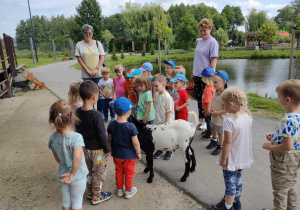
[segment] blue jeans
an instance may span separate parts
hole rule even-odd
[[[113,99],[101,99],[103,108],[103,114],[105,118],[108,118],[108,111],[109,109],[111,118],[115,118],[115,114],[114,109],[112,106],[109,106],[109,102],[113,101],[111,100]]]
[[[241,196],[242,190],[242,178],[241,180],[242,173],[242,169],[236,170],[237,171],[232,171],[224,170],[223,168],[223,173],[225,185],[225,195],[231,196],[235,196],[235,201],[239,201]]]
[[[152,125],[153,121],[154,120],[150,121],[147,121],[146,125]],[[143,121],[144,120],[139,120],[140,123],[144,124]]]
[[[101,77],[97,77],[99,78],[83,78],[83,81],[92,81],[98,85],[99,81],[103,78]],[[102,100],[100,99],[100,95],[99,93],[99,98],[97,102],[97,110],[102,113]]]
[[[211,135],[212,134],[211,125],[211,116],[209,115],[210,116],[205,116],[205,121],[207,125],[207,131],[206,131],[208,135]]]

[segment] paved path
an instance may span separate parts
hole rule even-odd
[[[176,151],[172,159],[164,162],[163,157],[154,161],[154,168],[167,179],[193,197],[207,207],[211,204],[219,201],[224,194],[224,185],[221,167],[215,163],[217,157],[210,154],[211,150],[204,149],[210,142],[200,139],[200,132],[197,132],[192,145],[195,151],[197,163],[196,171],[189,176],[188,180],[184,184],[179,181],[184,172],[184,165],[180,150]],[[265,139],[266,132],[272,132],[278,120],[258,116],[254,116],[253,129],[253,152],[255,161],[252,167],[243,171],[243,191],[241,200],[243,205],[243,209],[248,210],[253,210],[272,207],[272,191],[270,175],[268,152],[260,147]],[[45,83],[47,88],[60,98],[67,100],[67,95],[70,82],[80,80],[80,71],[68,68],[78,61],[66,61],[47,65],[35,68],[30,70],[36,79]],[[192,100],[189,110],[197,111],[197,106],[196,101]],[[298,189],[300,189],[300,176],[298,176]]]

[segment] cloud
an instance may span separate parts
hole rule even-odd
[[[270,5],[266,5],[265,8],[274,10],[278,10],[281,9],[287,5],[288,4],[268,4]]]

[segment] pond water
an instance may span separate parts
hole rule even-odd
[[[223,60],[218,60],[216,69],[226,71],[229,75],[229,86],[237,86],[242,88],[248,93],[256,93],[264,97],[268,93],[268,97],[277,98],[277,93],[274,91],[278,84],[288,79],[289,59],[225,59]],[[293,63],[292,74],[292,78],[296,79],[300,79],[300,58],[294,58]],[[193,69],[193,61],[176,61],[176,65],[182,65],[186,68],[188,80],[191,77]],[[157,63],[153,63],[153,69],[154,67],[153,75],[159,72],[159,68]],[[162,64],[162,73],[165,74],[164,68],[164,64]],[[141,65],[129,67],[132,68],[140,68]]]

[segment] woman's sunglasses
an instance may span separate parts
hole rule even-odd
[[[86,35],[92,35],[94,33],[90,32],[87,32],[87,31],[83,33]]]

